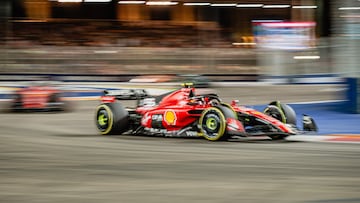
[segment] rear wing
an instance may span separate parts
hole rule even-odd
[[[118,90],[104,90],[104,95],[102,96],[108,96],[113,97],[118,100],[136,100],[143,99],[150,95],[143,89],[120,89]]]

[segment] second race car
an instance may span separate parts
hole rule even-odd
[[[32,83],[28,86],[26,86],[17,90],[12,94],[12,98],[10,104],[10,111],[16,111],[14,112],[25,111],[68,111],[70,108],[69,102],[64,100],[64,92],[58,88],[48,83],[48,82],[37,81]]]
[[[155,97],[148,95],[146,91],[142,89],[106,90],[101,98],[102,103],[97,106],[95,114],[96,128],[104,135],[122,134],[145,135],[156,135],[174,137],[202,137],[210,141],[227,140],[231,138],[249,137],[256,136],[267,136],[274,140],[283,139],[288,136],[303,133],[306,131],[317,131],[317,127],[312,117],[305,115],[303,117],[303,128],[301,131],[296,125],[296,112],[288,105],[275,101],[270,103],[263,112],[254,109],[239,105],[237,100],[234,100],[229,104],[222,102],[217,94],[203,94],[199,95],[195,94],[195,88],[190,84],[184,84],[184,87]],[[134,107],[124,107],[120,101],[124,99],[136,99],[138,104]]]

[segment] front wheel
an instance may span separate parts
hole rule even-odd
[[[95,115],[96,126],[102,135],[107,135],[120,134],[124,132],[128,129],[128,113],[124,107],[123,107],[120,103],[117,102],[113,103],[107,103],[101,104],[97,107]]]
[[[285,115],[279,107],[273,105],[269,105],[264,111],[264,113],[284,123],[286,123],[286,117]]]
[[[211,107],[207,109],[202,113],[202,114],[199,121],[200,129],[203,135],[207,140],[214,141],[224,139],[224,136],[226,128],[226,122],[225,117],[221,110],[215,107]]]
[[[296,126],[296,114],[294,110],[289,105],[280,103],[279,101],[273,101],[275,102],[271,102],[264,110],[264,113],[284,123],[289,124]]]

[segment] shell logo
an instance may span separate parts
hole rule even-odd
[[[176,115],[174,111],[166,111],[164,114],[164,118],[165,122],[169,125],[176,125],[176,119],[177,119]]]

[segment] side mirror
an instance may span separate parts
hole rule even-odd
[[[303,120],[302,118],[303,127],[303,131],[312,131],[317,132],[318,130],[318,128],[313,118],[307,115],[303,114]]]

